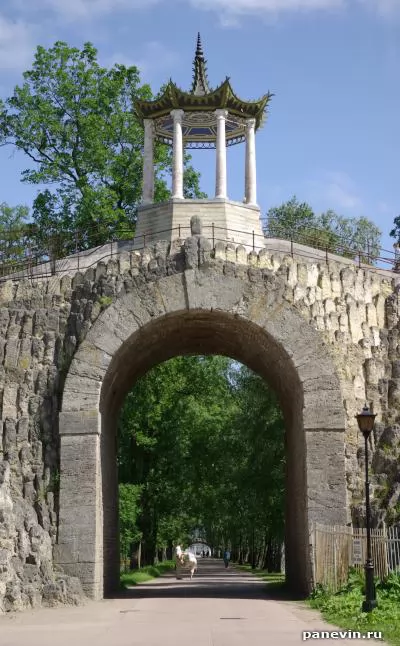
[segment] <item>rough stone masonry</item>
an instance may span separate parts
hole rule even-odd
[[[87,562],[79,564],[79,534],[62,503],[75,469],[68,461],[67,448],[75,451],[79,441],[83,451],[95,446],[101,432],[78,429],[65,429],[65,416],[91,409],[99,400],[103,418],[107,420],[106,402],[117,411],[125,392],[114,393],[111,382],[140,376],[139,372],[166,356],[164,348],[170,346],[170,354],[204,348],[199,339],[206,339],[206,351],[217,352],[221,347],[259,370],[286,400],[294,387],[298,401],[286,410],[288,426],[295,411],[304,421],[292,434],[293,451],[301,449],[298,437],[307,429],[307,449],[314,463],[306,462],[308,475],[307,507],[319,514],[326,508],[325,521],[342,519],[343,500],[334,501],[332,491],[346,490],[347,519],[360,516],[362,493],[362,443],[354,417],[366,400],[373,401],[378,422],[372,442],[376,500],[385,502],[392,511],[399,505],[400,403],[399,303],[397,277],[393,272],[358,266],[337,256],[318,257],[318,251],[276,241],[257,254],[231,244],[217,243],[214,250],[195,228],[192,237],[169,244],[160,242],[141,251],[122,251],[82,271],[66,267],[61,274],[41,278],[9,280],[0,284],[0,379],[2,430],[0,449],[0,611],[9,611],[47,603],[78,603],[83,592],[77,576]],[[82,495],[92,496],[98,519],[115,517],[115,502],[88,486]],[[63,386],[74,383],[74,375],[94,388],[77,394]],[[104,544],[104,554],[116,550],[115,527]],[[313,388],[313,376],[323,364],[333,373],[318,375],[318,389]],[[89,354],[97,339],[102,339],[101,357]],[[313,498],[326,471],[326,486],[321,487],[321,502]],[[270,368],[257,363],[258,355],[272,358]],[[60,413],[63,417],[61,460],[60,472]],[[68,566],[64,546],[76,561]],[[141,364],[136,374],[123,366]],[[340,465],[340,441],[343,445],[343,474]],[[87,581],[82,581],[86,591],[95,596]],[[108,395],[100,398],[108,379]],[[294,475],[293,483],[300,482],[301,474]],[[64,572],[54,561],[67,565]],[[307,352],[315,353],[310,364]],[[97,448],[91,455],[100,460]],[[106,467],[97,464],[97,473]],[[314,411],[308,420],[307,409]],[[102,550],[95,557],[102,560]]]

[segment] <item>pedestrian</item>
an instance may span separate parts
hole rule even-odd
[[[223,555],[224,565],[225,563],[225,568],[228,568],[231,555],[230,556],[230,551],[227,549],[226,548]]]

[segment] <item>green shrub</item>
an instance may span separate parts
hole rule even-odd
[[[126,573],[121,573],[120,578],[121,586],[124,588],[151,580],[151,579],[156,578],[169,571],[175,568],[175,561],[164,561],[154,566],[146,566],[140,569],[131,571]]]
[[[354,569],[350,571],[347,583],[336,593],[332,594],[321,586],[317,586],[308,600],[310,606],[319,610],[324,618],[331,623],[347,630],[354,630],[362,632],[369,631],[381,631],[384,642],[400,646],[400,572],[393,572],[382,581],[376,583],[376,588],[378,607],[370,613],[362,613],[362,604],[365,590],[364,573]]]

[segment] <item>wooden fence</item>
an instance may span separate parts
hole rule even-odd
[[[314,585],[320,584],[335,592],[347,581],[349,568],[353,567],[360,570],[364,568],[366,557],[366,530],[343,526],[327,526],[314,522],[310,538]],[[399,528],[385,528],[371,530],[371,541],[372,555],[375,571],[375,575],[381,579],[388,575],[390,571],[400,571],[400,533]]]

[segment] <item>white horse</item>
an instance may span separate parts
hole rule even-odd
[[[189,569],[190,573],[190,579],[192,579],[195,571],[197,571],[197,560],[194,554],[193,554],[187,550],[183,552],[179,544],[175,549],[175,558],[177,575],[176,576],[177,579],[182,579],[181,572],[182,569]]]

